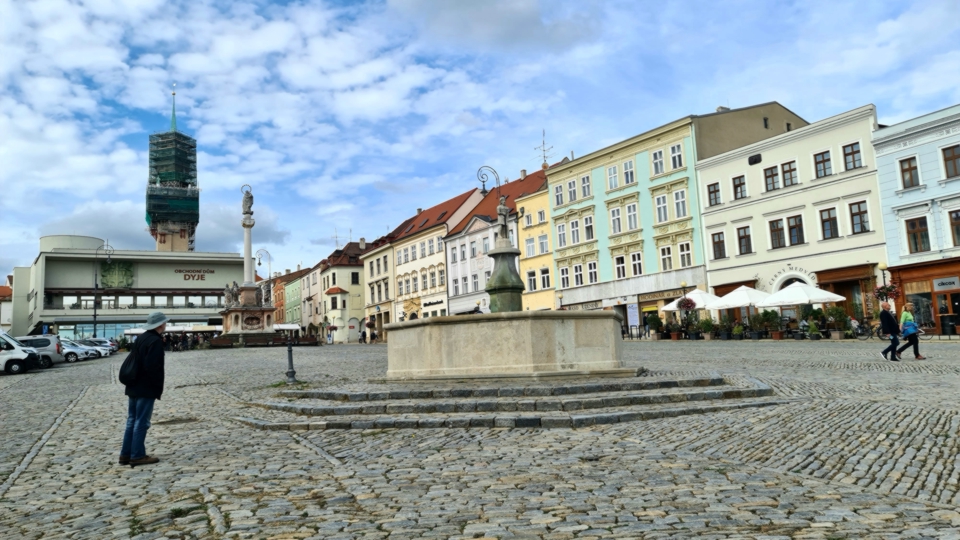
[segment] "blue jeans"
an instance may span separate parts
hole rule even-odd
[[[890,339],[890,344],[887,348],[882,351],[882,354],[890,359],[889,353],[895,353],[898,346],[900,342],[897,336],[891,334]]]
[[[649,325],[644,325],[644,333],[645,337],[649,337],[650,336]]]
[[[146,455],[145,444],[145,439],[147,431],[151,425],[150,420],[156,399],[150,398],[142,398],[128,397],[128,416],[120,455],[136,459],[142,458]]]

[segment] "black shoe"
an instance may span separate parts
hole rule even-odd
[[[888,358],[886,354],[882,352],[881,351],[881,356],[884,360],[888,360]]]
[[[900,353],[895,353],[895,358],[891,358],[891,360],[895,361],[899,361],[901,360],[901,356]]]

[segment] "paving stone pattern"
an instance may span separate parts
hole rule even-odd
[[[21,376],[0,376],[0,538],[662,538],[960,538],[958,443],[960,379],[960,348],[953,344],[922,344],[928,361],[883,362],[877,354],[878,343],[639,343],[626,343],[630,367],[648,367],[652,379],[707,377],[717,372],[732,386],[746,385],[754,378],[772,387],[781,405],[568,429],[475,428],[318,430],[306,431],[257,430],[234,421],[233,417],[300,416],[290,411],[271,411],[248,402],[284,402],[285,349],[256,349],[168,354],[166,393],[155,409],[147,450],[162,459],[158,465],[130,469],[116,464],[125,413],[124,389],[115,380],[121,356],[66,365]],[[382,392],[384,387],[366,382],[386,373],[384,346],[336,346],[296,349],[296,368],[304,391]]]

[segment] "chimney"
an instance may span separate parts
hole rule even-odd
[[[571,150],[570,155],[570,159],[573,160],[574,160],[574,151]]]
[[[729,107],[722,106],[718,106],[716,109],[716,112],[727,112],[731,110]]]
[[[297,266],[297,271],[300,271],[301,270],[301,266],[299,263]]]
[[[521,180],[525,178],[527,174],[527,173],[526,169],[521,169],[520,174],[520,178]]]
[[[284,275],[285,273],[285,275],[290,273],[290,269],[285,269]]]
[[[361,250],[365,250],[366,244],[365,238],[363,237],[362,236],[359,240],[359,249]]]
[[[418,215],[422,212],[422,208],[417,208],[416,215]]]

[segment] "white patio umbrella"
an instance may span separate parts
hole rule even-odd
[[[756,307],[761,308],[786,306],[810,304],[820,304],[828,302],[837,302],[847,300],[843,296],[832,293],[811,285],[800,282],[796,282],[771,295],[766,299],[756,304]]]
[[[696,303],[696,309],[706,309],[705,305],[713,301],[719,300],[719,297],[704,291],[697,289],[693,289],[684,296],[692,300]],[[668,304],[661,309],[664,311],[680,311],[677,304],[682,297]]]
[[[751,306],[755,306],[759,303],[767,299],[771,294],[745,286],[741,286],[715,301],[707,303],[704,309],[717,310],[732,309]]]

